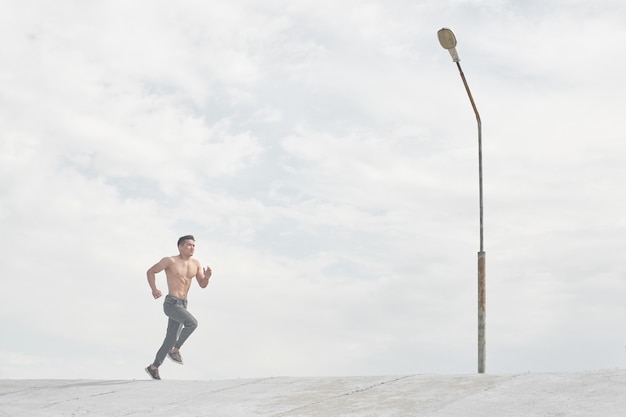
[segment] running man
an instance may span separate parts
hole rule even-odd
[[[194,277],[196,278],[201,288],[206,288],[212,273],[210,267],[203,269],[199,261],[193,257],[195,249],[195,238],[191,235],[181,236],[178,242],[179,255],[164,257],[147,271],[147,277],[154,299],[161,298],[162,292],[156,287],[156,274],[165,270],[168,288],[168,293],[164,300],[164,311],[168,318],[168,325],[166,335],[162,345],[156,355],[154,362],[144,370],[154,379],[161,380],[158,369],[163,362],[166,356],[176,363],[183,365],[180,349],[187,339],[197,327],[197,321],[193,315],[187,311],[187,296]]]

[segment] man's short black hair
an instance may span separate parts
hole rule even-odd
[[[179,246],[179,247],[187,240],[193,240],[195,243],[195,239],[193,235],[187,235],[180,237],[178,240],[177,246]]]

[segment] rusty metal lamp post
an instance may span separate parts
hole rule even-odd
[[[448,50],[453,60],[456,64],[463,82],[477,120],[478,131],[479,185],[479,206],[480,228],[480,249],[478,253],[478,373],[485,373],[486,350],[485,333],[486,303],[486,287],[485,262],[486,254],[484,250],[483,221],[483,192],[482,159],[482,145],[481,120],[470,90],[459,62],[460,61],[456,49],[457,42],[454,34],[450,29],[442,28],[437,33],[440,44],[444,49]]]

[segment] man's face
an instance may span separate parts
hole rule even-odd
[[[189,239],[183,242],[179,247],[180,252],[182,255],[191,256],[194,254],[195,248],[195,243],[193,240]]]

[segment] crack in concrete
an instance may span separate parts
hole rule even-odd
[[[277,417],[286,416],[290,413],[310,407],[315,406],[326,403],[344,397],[365,392],[369,391],[377,387],[396,382],[400,380],[408,378],[414,375],[407,375],[388,380],[383,381],[363,387],[322,399],[318,401],[312,402],[295,407],[289,410],[283,411],[272,415],[271,417]]]

